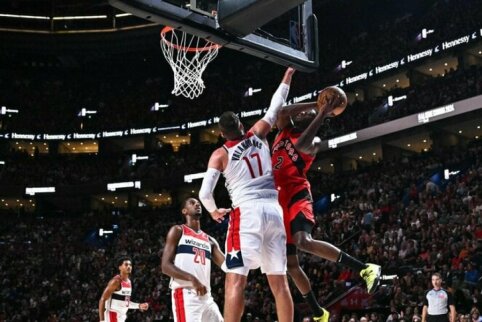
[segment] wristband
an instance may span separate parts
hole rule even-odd
[[[129,305],[129,307],[127,308],[132,309],[138,309],[140,308],[140,304],[138,303],[130,302]]]

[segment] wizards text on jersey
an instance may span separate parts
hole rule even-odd
[[[191,245],[196,247],[198,248],[205,249],[209,250],[209,247],[203,243],[195,241],[195,240],[190,239],[186,239],[185,242],[187,245]]]

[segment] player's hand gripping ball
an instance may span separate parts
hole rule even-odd
[[[322,112],[329,116],[334,117],[340,115],[345,109],[347,105],[347,97],[344,91],[340,88],[335,86],[331,86],[324,89],[319,93],[317,101],[317,107],[319,112]]]

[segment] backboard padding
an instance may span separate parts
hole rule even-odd
[[[300,10],[302,17],[303,48],[296,49],[278,42],[272,38],[251,33],[244,37],[238,37],[221,28],[218,23],[216,17],[195,11],[160,0],[109,0],[110,4],[119,9],[150,21],[173,27],[209,40],[224,47],[237,50],[285,66],[291,66],[299,70],[310,72],[316,70],[319,65],[318,33],[316,17],[312,13],[311,0],[306,1]]]

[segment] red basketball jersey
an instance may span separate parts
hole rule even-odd
[[[303,189],[310,189],[310,185],[306,175],[314,160],[315,156],[303,153],[296,150],[295,145],[302,132],[290,126],[279,132],[273,144],[272,153],[272,164],[275,182],[276,186],[280,193],[280,201],[282,196],[287,197],[291,196]]]

